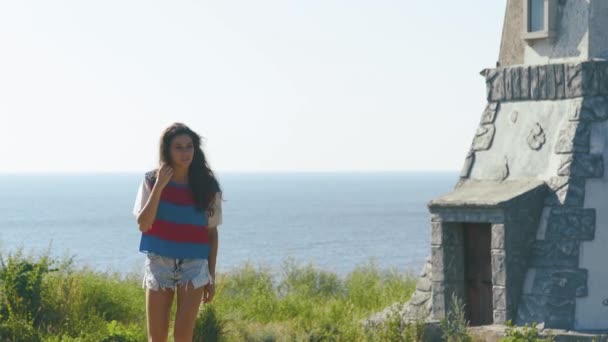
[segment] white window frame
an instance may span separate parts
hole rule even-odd
[[[529,31],[530,15],[529,11],[530,5],[530,0],[523,0],[523,38],[528,42],[541,39],[551,38],[555,38],[556,24],[556,0],[544,0],[544,26],[543,30],[531,32]]]

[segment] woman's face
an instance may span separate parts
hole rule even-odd
[[[194,150],[194,146],[192,140],[190,136],[185,134],[175,136],[171,142],[170,147],[170,154],[172,162],[172,167],[184,168],[188,168],[193,160]]]

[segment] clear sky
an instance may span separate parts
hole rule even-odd
[[[205,138],[204,149],[216,171],[339,171],[460,170],[485,105],[485,83],[478,71],[496,65],[505,6],[505,0],[425,1],[392,0],[158,1],[151,0],[57,1],[0,1],[0,172],[140,172],[156,165],[159,134],[168,124],[177,121],[186,123]]]

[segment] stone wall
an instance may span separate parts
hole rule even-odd
[[[481,73],[486,79],[487,98],[488,102],[527,101],[532,100],[558,100],[591,96],[608,96],[608,62],[594,62],[590,61],[574,64],[554,64],[488,69],[484,69]]]
[[[584,183],[584,209],[595,209],[595,227],[593,240],[587,239],[579,242],[577,248],[578,267],[587,270],[588,276],[587,284],[588,296],[576,296],[575,307],[575,328],[587,330],[592,329],[606,329],[608,325],[608,271],[606,263],[608,240],[608,195],[608,178],[605,173],[603,177],[586,179]],[[591,133],[590,154],[602,154],[605,161],[608,156],[608,121],[591,123]]]
[[[547,327],[570,329],[579,326],[600,329],[608,326],[576,324],[576,301],[589,295],[588,280],[590,276],[588,270],[580,267],[581,243],[594,241],[597,223],[596,207],[584,207],[588,180],[604,179],[604,154],[591,148],[591,133],[598,130],[608,118],[608,62],[586,62],[578,64],[560,64],[492,69],[484,71],[488,88],[488,105],[482,116],[478,133],[475,137],[461,173],[463,179],[475,179],[496,178],[511,179],[535,173],[537,177],[544,179],[551,190],[543,203],[544,208],[536,239],[531,247],[530,263],[517,311],[517,323],[544,322]],[[502,129],[519,129],[515,127],[500,126],[495,123],[498,116],[514,116],[513,121],[523,116],[540,118],[545,117],[545,121],[531,128],[526,142],[532,154],[527,154],[520,146],[514,149],[524,156],[517,166],[513,161],[514,156],[504,157],[507,162],[502,168],[498,162],[504,152],[500,150],[502,144],[516,145],[517,141],[504,141],[505,137],[500,134]],[[539,165],[529,169],[522,166],[528,163],[535,166],[535,160],[541,160],[544,168]],[[486,170],[490,165],[496,165],[491,173]]]
[[[404,303],[395,303],[382,311],[371,316],[364,321],[364,326],[368,329],[372,329],[376,326],[384,322],[392,313],[397,312],[401,316],[403,321],[411,323],[413,322],[428,321],[432,321],[431,309],[432,311],[432,293],[431,289],[432,285],[432,271],[431,258],[428,258],[425,263],[421,272],[419,275],[415,291],[410,298],[408,302]]]
[[[431,243],[433,318],[438,319],[445,317],[452,295],[465,299],[465,279],[463,223],[487,223],[491,232],[490,259],[492,271],[493,323],[503,323],[516,318],[517,306],[522,293],[524,280],[529,263],[530,251],[534,241],[545,194],[546,186],[541,182],[535,181],[521,194],[514,193],[514,197],[502,202],[491,203],[492,199],[480,206],[478,204],[464,201],[460,204],[456,201],[448,202],[444,199],[431,202],[432,223]],[[482,198],[484,191],[478,183],[466,183],[467,190],[462,190],[468,197],[468,189],[479,190],[475,197]],[[511,188],[511,183],[507,182],[501,186],[503,190]],[[486,183],[485,187],[492,186],[493,182]]]
[[[502,34],[499,56],[499,60],[500,66],[507,67],[505,66],[519,65],[524,64],[524,56],[525,42],[522,38],[523,18],[523,5],[524,1],[520,0],[507,0],[504,23]]]
[[[543,199],[546,195],[546,186],[519,197],[515,203],[509,208],[504,225],[494,225],[492,235],[494,240],[500,241],[500,235],[504,233],[504,245],[502,249],[506,254],[506,280],[499,279],[493,280],[494,287],[501,287],[506,294],[505,303],[500,303],[495,297],[495,313],[494,322],[504,324],[508,320],[514,321],[517,315],[523,290],[524,281],[530,265],[531,250],[534,245],[543,205]],[[502,311],[505,307],[509,311]],[[495,249],[494,242],[492,248]]]
[[[464,163],[456,190],[473,181],[493,181],[503,184],[512,180],[535,178],[545,181],[548,191],[539,200],[535,191],[506,206],[472,207],[466,205],[443,208],[439,211],[431,209],[431,259],[425,265],[416,291],[408,304],[396,306],[406,319],[426,317],[442,319],[452,293],[463,296],[462,229],[459,223],[468,222],[491,223],[494,312],[494,323],[500,323],[513,318],[518,324],[543,323],[546,328],[574,329],[608,329],[608,274],[604,261],[608,255],[608,229],[597,229],[608,225],[608,210],[598,211],[608,205],[608,180],[604,171],[604,160],[608,155],[608,62],[585,62],[579,64],[502,68],[484,71],[488,87],[488,102]],[[588,255],[582,263],[581,255]]]

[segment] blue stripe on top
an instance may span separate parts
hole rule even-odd
[[[152,252],[162,256],[170,257],[178,259],[209,259],[210,247],[208,244],[177,242],[165,240],[149,235],[142,234],[140,245],[140,251],[145,253]]]
[[[177,205],[161,200],[158,207],[156,219],[181,224],[186,224],[202,226],[207,226],[208,220],[205,210],[199,211],[193,206]]]

